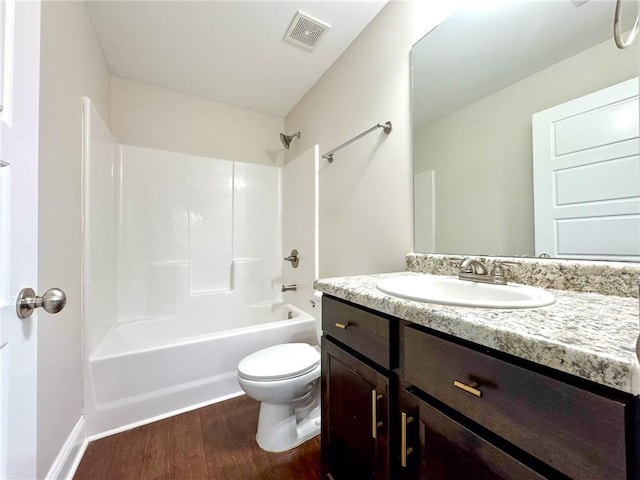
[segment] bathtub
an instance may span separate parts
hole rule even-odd
[[[116,324],[90,357],[86,366],[89,397],[85,406],[88,435],[94,439],[185,411],[236,396],[242,393],[236,379],[236,368],[239,361],[245,356],[262,348],[280,343],[295,342],[317,343],[314,317],[291,305],[280,303],[245,309],[243,317],[226,322],[234,327],[223,331],[207,331],[207,323],[171,317],[160,317]]]

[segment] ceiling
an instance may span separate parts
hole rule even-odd
[[[87,5],[93,26],[111,72],[120,77],[276,116],[285,117],[296,104],[385,5],[388,0],[275,1],[146,1],[89,1]],[[289,26],[298,10],[332,26],[312,53],[283,40]]]
[[[613,14],[616,0],[590,1],[586,3],[575,0],[542,1],[536,0],[521,0],[509,3],[496,1],[494,6],[462,9],[423,38],[412,50],[414,119],[414,128],[420,128],[425,124],[517,82],[539,71],[612,37]],[[634,15],[627,15],[627,24],[633,21]]]

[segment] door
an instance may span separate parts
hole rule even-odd
[[[0,115],[0,365],[0,478],[36,478],[36,356],[37,348],[36,314],[25,320],[18,319],[15,305],[17,294],[24,287],[37,287],[38,158],[40,11],[40,1],[18,2],[6,0],[0,3],[3,13],[0,51],[4,54],[1,62],[3,82],[1,96],[3,109]]]
[[[400,398],[401,415],[400,462],[398,478],[404,480],[442,480],[463,479],[486,480],[543,480],[547,477],[533,470],[472,430],[408,391],[402,390]]]
[[[636,261],[640,260],[640,165],[638,131],[638,79],[636,78],[573,100],[533,115],[533,157],[536,255],[548,254],[554,257]]]
[[[338,480],[367,479],[378,480],[389,479],[389,379],[323,337],[322,342],[322,459],[323,477]]]

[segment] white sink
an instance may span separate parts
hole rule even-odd
[[[406,299],[436,304],[483,308],[500,308],[505,309],[528,308],[535,308],[553,304],[556,300],[554,295],[542,289],[518,284],[497,285],[480,283],[462,280],[452,276],[426,275],[420,275],[392,277],[379,281],[376,286],[380,291],[390,295]]]

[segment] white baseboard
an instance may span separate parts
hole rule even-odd
[[[48,480],[71,480],[73,477],[88,444],[85,418],[83,414],[78,421],[68,437],[44,479]]]

